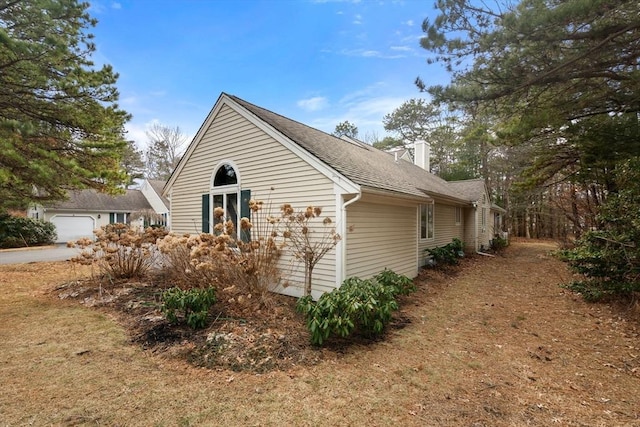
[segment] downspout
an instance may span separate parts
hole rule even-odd
[[[477,214],[478,216],[477,202],[472,202],[473,208],[473,223],[474,221],[473,228],[474,249],[477,254],[479,252],[478,241],[479,241],[478,234],[478,221]]]
[[[361,199],[362,193],[358,192],[355,197],[343,203],[341,208],[342,224],[342,242],[343,246],[342,255],[342,267],[340,284],[345,280],[346,272],[347,252],[346,248],[347,240],[347,230],[348,232],[347,221],[346,208],[353,203],[354,203]]]

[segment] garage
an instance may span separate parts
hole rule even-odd
[[[73,240],[77,240],[81,238],[88,237],[93,238],[94,220],[91,216],[80,216],[60,215],[56,215],[49,220],[56,226],[57,236],[57,243],[64,243]]]

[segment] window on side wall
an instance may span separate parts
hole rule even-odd
[[[461,223],[461,215],[462,217],[461,208],[459,207],[455,207],[455,223],[456,225],[460,225]]]
[[[224,212],[223,218],[213,216],[213,221],[212,228],[222,221],[232,221],[234,226],[234,234],[238,227],[239,216],[238,208],[239,188],[237,176],[235,169],[230,165],[225,163],[220,166],[215,174],[213,183],[212,200],[213,201],[212,212],[217,208],[221,208]]]
[[[432,202],[427,204],[420,204],[420,239],[434,239],[434,206]]]
[[[248,242],[251,238],[250,230],[240,230],[239,227],[241,218],[245,217],[251,220],[251,212],[249,207],[249,203],[251,199],[251,189],[241,189],[239,174],[235,166],[228,162],[221,162],[214,170],[212,176],[211,187],[208,193],[202,195],[202,232],[218,234],[220,232],[215,230],[215,226],[223,221],[231,221],[234,227],[234,231],[231,237],[236,240],[239,237],[242,241]],[[215,209],[222,209],[223,217],[215,217]]]

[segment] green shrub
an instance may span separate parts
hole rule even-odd
[[[386,269],[374,277],[375,280],[387,287],[391,287],[395,295],[407,295],[417,290],[415,283],[411,279],[404,275],[400,275],[389,269]]]
[[[51,223],[30,218],[20,217],[13,217],[5,213],[0,215],[0,248],[6,248],[23,247],[43,245],[54,243],[57,236],[55,225]]]
[[[399,309],[395,297],[399,294],[407,294],[416,289],[412,281],[389,270],[385,270],[374,279],[366,280],[354,277],[345,280],[339,288],[322,295],[316,303],[309,295],[298,300],[297,310],[305,315],[307,327],[311,335],[311,342],[315,345],[321,345],[331,337],[340,337],[345,338],[357,332],[368,337],[380,335],[391,319],[393,311]]]
[[[593,231],[587,233],[577,242],[577,246],[573,249],[560,251],[557,253],[563,261],[567,262],[571,270],[581,275],[584,279],[575,281],[565,287],[581,295],[586,300],[592,302],[614,297],[632,294],[634,292],[640,292],[640,251],[626,239],[621,241],[614,240],[614,236],[603,231]]]
[[[508,246],[508,240],[498,235],[496,235],[490,242],[490,249],[496,252],[500,252]]]
[[[211,287],[205,288],[196,288],[185,290],[175,287],[167,290],[162,294],[162,311],[170,323],[176,324],[184,321],[187,325],[193,329],[200,329],[206,327],[206,320],[210,307],[216,302],[215,292],[215,288]]]
[[[457,265],[459,262],[459,258],[464,256],[464,249],[462,241],[455,237],[449,244],[439,247],[424,249],[432,258],[435,264]]]
[[[640,292],[640,219],[640,157],[635,157],[618,164],[614,174],[616,191],[610,193],[601,207],[597,217],[598,229],[585,233],[577,242],[573,249],[560,251],[559,255],[569,266],[572,271],[581,275],[582,279],[567,286],[568,288],[580,293],[586,300],[595,301],[605,298],[624,297],[633,297],[635,292]]]

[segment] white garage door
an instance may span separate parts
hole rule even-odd
[[[94,223],[94,219],[89,216],[71,216],[57,215],[49,220],[54,224],[55,224],[58,237],[57,240],[58,243],[64,243],[73,240],[77,240],[84,237],[93,237]]]

